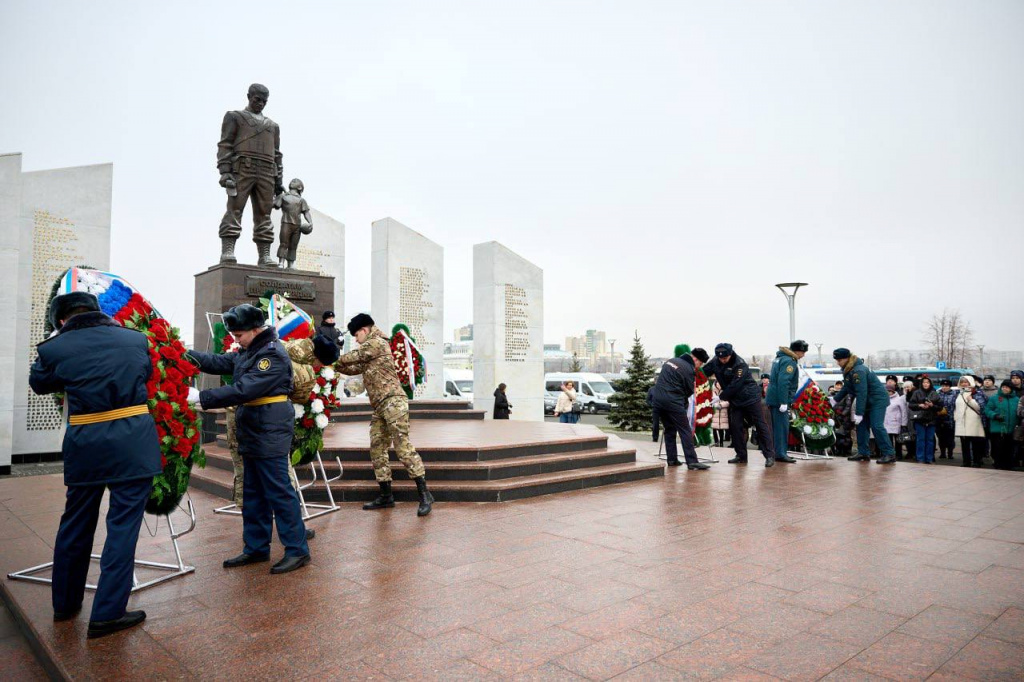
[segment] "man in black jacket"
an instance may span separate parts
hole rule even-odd
[[[145,611],[125,611],[133,583],[135,550],[146,504],[152,491],[153,477],[161,473],[160,447],[155,424],[147,405],[147,386],[152,370],[146,335],[123,327],[101,312],[96,296],[83,292],[73,292],[55,297],[50,307],[50,321],[59,332],[38,345],[38,357],[30,371],[29,384],[37,394],[65,392],[69,424],[63,440],[64,480],[68,491],[54,546],[52,594],[55,621],[72,620],[82,607],[94,536],[104,491],[110,489],[109,508],[106,517],[107,534],[100,561],[100,576],[89,623],[88,638],[102,637],[144,622]]]
[[[276,521],[279,539],[285,547],[285,557],[271,568],[271,573],[278,574],[295,570],[309,563],[310,555],[298,497],[291,483],[288,470],[294,427],[295,413],[288,397],[292,389],[292,364],[273,327],[267,327],[263,311],[247,303],[228,310],[223,317],[225,326],[242,348],[240,352],[220,355],[190,351],[189,356],[196,361],[203,372],[216,375],[232,374],[232,384],[201,391],[190,389],[189,402],[198,402],[204,410],[236,406],[235,421],[239,452],[244,461],[243,484],[243,534],[244,548],[242,554],[222,562],[226,569],[269,560],[272,527]]]
[[[715,398],[714,402],[724,401],[729,403],[729,418],[732,441],[736,456],[728,461],[733,464],[747,462],[746,429],[745,420],[749,420],[762,435],[770,432],[761,403],[762,396],[760,388],[751,374],[747,363],[739,356],[734,353],[732,345],[728,343],[720,343],[715,348],[715,358],[706,364],[702,370],[710,378],[713,374],[722,387],[720,395]],[[773,467],[775,460],[774,446],[770,438],[763,438],[767,442],[760,443],[762,453],[765,458],[765,467]]]
[[[695,369],[700,367],[708,358],[708,354],[702,349],[698,348],[688,353],[686,346],[676,346],[677,357],[665,362],[654,386],[651,396],[655,419],[663,423],[665,434],[665,444],[668,466],[681,466],[676,445],[677,433],[682,444],[688,470],[705,470],[711,468],[706,464],[700,463],[693,442],[693,436],[687,414],[688,404],[694,393]]]
[[[318,328],[318,333],[328,338],[341,350],[344,345],[344,341],[340,330],[336,327],[335,314],[332,310],[328,310],[323,313],[321,325]]]

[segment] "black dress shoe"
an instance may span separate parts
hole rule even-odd
[[[771,458],[766,458],[765,463],[765,468],[769,468],[774,466],[775,462],[775,458],[773,457]]]
[[[728,464],[746,464],[748,460],[745,458],[737,457],[728,460]]]
[[[250,555],[243,553],[230,559],[225,560],[223,563],[223,568],[231,568],[243,566],[256,563],[265,562],[269,560],[269,555]]]
[[[848,461],[870,461],[870,455],[862,455],[858,454],[856,455],[852,455],[847,457]]]
[[[680,460],[671,460],[667,461],[667,466],[680,466],[684,463]]]
[[[890,464],[895,463],[895,458],[892,454],[888,456],[880,457],[876,462],[876,464]]]
[[[81,612],[81,604],[77,608],[67,611],[54,611],[54,615],[53,618],[54,622],[59,622],[73,619]]]
[[[706,470],[710,469],[710,465],[703,463],[697,463],[695,464],[687,464],[688,470]]]
[[[778,456],[774,459],[778,462],[791,463],[795,463],[798,461],[790,456],[786,455],[778,458]]]
[[[115,620],[105,621],[90,621],[87,636],[90,639],[106,636],[132,627],[141,623],[146,620],[146,615],[145,611],[139,610],[126,612],[121,618]]]
[[[314,539],[316,534],[315,530],[310,528],[305,528],[305,539],[308,541]]]
[[[298,557],[285,557],[274,565],[270,570],[270,574],[282,574],[296,570],[310,563],[311,559],[309,554]]]

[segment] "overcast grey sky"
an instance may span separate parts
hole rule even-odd
[[[215,167],[215,147],[224,110],[244,107],[248,83],[262,81],[272,90],[266,113],[280,124],[286,178],[302,177],[310,204],[347,224],[346,314],[370,308],[370,222],[389,215],[446,247],[445,334],[472,318],[472,244],[496,239],[545,269],[545,338],[553,343],[589,328],[606,329],[622,349],[636,328],[656,356],[682,341],[701,346],[730,339],[741,354],[760,353],[788,340],[787,305],[772,283],[799,279],[812,284],[798,295],[798,336],[859,351],[918,346],[925,320],[944,307],[960,308],[988,348],[1024,349],[1024,2],[1010,1],[686,2],[518,0],[514,2],[56,2],[5,0],[0,5],[0,152],[22,151],[25,170],[114,162],[112,268],[136,284],[191,337],[193,274],[215,262],[224,197]],[[256,250],[246,234],[241,252],[254,261]]]

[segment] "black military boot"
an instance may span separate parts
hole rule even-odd
[[[434,500],[432,494],[428,491],[425,477],[422,476],[414,479],[416,484],[420,500],[417,512],[417,516],[421,517],[430,514]]]
[[[363,510],[373,510],[385,508],[392,508],[396,505],[392,491],[392,481],[379,482],[380,491],[380,495],[373,501],[363,505]]]
[[[221,238],[222,246],[222,252],[220,258],[220,263],[233,264],[237,262],[234,252],[236,239],[234,238]]]

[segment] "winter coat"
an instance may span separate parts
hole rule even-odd
[[[340,350],[344,345],[343,337],[341,332],[336,325],[321,324],[317,329],[318,333],[328,338],[336,344]]]
[[[937,417],[936,422],[937,426],[951,429],[955,428],[954,414],[958,391],[952,390],[945,392],[938,390],[941,407],[945,409],[947,414],[943,417]]]
[[[864,364],[863,360],[854,355],[848,359],[844,369],[844,386],[834,397],[837,403],[848,395],[854,396],[855,402],[853,410],[854,414],[863,416],[867,410],[880,405],[889,406],[889,397],[886,388],[873,371]]]
[[[695,365],[692,357],[688,354],[683,355],[669,360],[664,363],[655,383],[652,399],[653,407],[657,410],[667,412],[687,412],[688,402],[695,389]]]
[[[769,384],[765,398],[767,405],[774,407],[792,404],[799,386],[799,375],[797,359],[793,351],[781,346],[771,367]]]
[[[940,409],[940,398],[938,392],[934,390],[927,391],[922,388],[917,388],[913,393],[907,404],[912,412],[912,420],[916,423],[920,423],[924,425],[930,425],[935,423],[937,414]],[[926,402],[932,402],[932,407],[927,409],[922,406]]]
[[[1024,370],[1014,370],[1010,372],[1011,381],[1013,377],[1019,377],[1022,382],[1022,388],[1014,391],[1014,395],[1019,398],[1024,396]]]
[[[65,412],[71,417],[147,405],[147,384],[153,369],[146,336],[137,331],[125,328],[100,311],[74,315],[64,324],[59,333],[38,345],[38,357],[30,369],[29,385],[38,394],[65,392]],[[68,426],[63,440],[64,481],[66,486],[99,485],[149,478],[161,473],[161,457],[158,436],[153,418],[147,409],[143,414],[106,421]]]
[[[997,397],[989,400],[986,404],[985,413],[989,417],[991,434],[1012,434],[1014,429],[1018,422],[1017,411],[1020,400],[1013,394],[1005,395],[1000,391]]]
[[[974,388],[972,379],[972,388],[959,391],[954,406],[955,432],[957,436],[966,437],[985,437],[983,419],[984,407],[987,402],[982,391]]]
[[[760,388],[750,372],[748,364],[739,356],[734,354],[728,364],[723,364],[719,358],[715,357],[703,365],[702,370],[708,378],[714,377],[723,388],[719,399],[733,403],[736,407],[746,407],[761,401],[762,395]]]
[[[729,405],[728,401],[720,401],[718,405],[714,407],[714,411],[712,419],[712,429],[730,430],[729,422],[728,409]],[[715,396],[720,396],[721,390],[716,382],[713,392]]]
[[[288,397],[292,391],[293,379],[292,361],[278,337],[275,328],[269,327],[259,333],[248,347],[237,353],[215,354],[189,351],[189,355],[205,373],[217,375],[232,374],[232,384],[200,391],[200,404],[204,410],[235,406],[236,433],[242,457],[263,458],[286,456],[290,453],[294,429],[295,411]],[[258,404],[251,404],[260,399],[281,397],[285,400]]]
[[[903,428],[907,427],[909,423],[909,412],[905,397],[899,394],[890,397],[890,402],[885,414],[884,423],[885,429],[888,434],[899,434]]]
[[[500,389],[496,389],[493,394],[495,399],[494,406],[493,419],[498,420],[506,420],[510,418],[510,414],[511,406],[508,401],[506,393]]]
[[[556,415],[571,413],[573,405],[576,400],[577,394],[574,389],[562,389],[556,402],[555,411]]]

